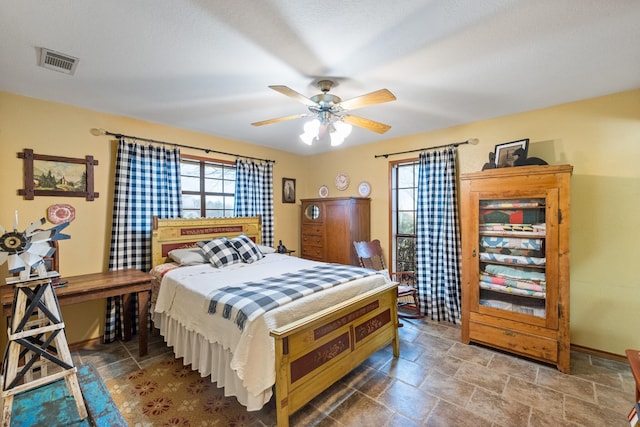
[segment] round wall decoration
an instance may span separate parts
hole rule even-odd
[[[337,189],[341,191],[343,191],[347,189],[349,185],[349,176],[345,173],[339,173],[336,177],[335,184]]]
[[[362,181],[358,186],[358,192],[361,197],[368,197],[371,191],[371,187],[369,183],[365,181]]]
[[[72,222],[75,218],[75,208],[68,204],[56,204],[50,206],[47,211],[47,216],[49,221],[54,224],[60,224],[64,222]]]
[[[319,189],[319,191],[318,193],[321,198],[325,198],[328,197],[329,194],[329,190],[327,186],[326,185],[322,185]]]

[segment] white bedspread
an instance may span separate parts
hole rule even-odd
[[[249,396],[249,401],[256,401],[250,397],[259,397],[258,402],[271,395],[271,388],[275,382],[275,361],[274,340],[268,335],[271,329],[282,326],[384,284],[389,280],[382,275],[375,275],[360,279],[302,298],[270,311],[247,325],[244,330],[240,330],[232,321],[222,318],[219,312],[215,314],[208,313],[209,295],[213,290],[221,287],[278,275],[310,267],[318,263],[300,258],[279,254],[269,254],[259,261],[249,264],[235,264],[222,269],[215,268],[209,264],[178,268],[167,273],[163,279],[154,310],[167,328],[175,329],[177,323],[190,335],[197,334],[213,345],[219,345],[226,354],[230,368],[238,377]],[[225,390],[225,394],[237,395],[240,401],[250,410],[259,409],[243,401],[239,393]],[[196,366],[204,376],[210,374]],[[178,349],[183,353],[189,349]]]

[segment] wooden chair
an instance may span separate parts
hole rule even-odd
[[[390,272],[391,279],[399,283],[398,288],[399,307],[408,308],[410,313],[398,311],[398,316],[404,318],[420,318],[422,317],[419,311],[419,307],[415,276],[413,272]],[[380,241],[377,239],[370,242],[353,242],[359,261],[361,267],[379,270],[386,269],[385,263]],[[400,301],[400,298],[408,299],[406,297],[412,298],[413,302]]]

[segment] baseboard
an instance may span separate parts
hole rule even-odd
[[[605,359],[607,359],[625,363],[629,363],[625,355],[620,355],[595,349],[574,344],[571,344],[571,350],[599,357]]]
[[[90,339],[69,344],[69,350],[71,351],[75,351],[79,349],[90,348],[94,345],[102,342],[102,337],[95,337],[97,338],[92,338]]]
[[[91,349],[94,345],[103,343],[103,336],[92,338],[86,340],[68,344],[70,350],[75,351],[81,349]],[[154,327],[149,332],[149,338],[155,335],[159,335],[159,329]]]

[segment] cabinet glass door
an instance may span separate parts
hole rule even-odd
[[[527,198],[525,199],[479,199],[478,248],[479,276],[478,288],[480,306],[541,318],[547,318],[547,264],[545,255],[547,234],[546,225],[546,198]]]

